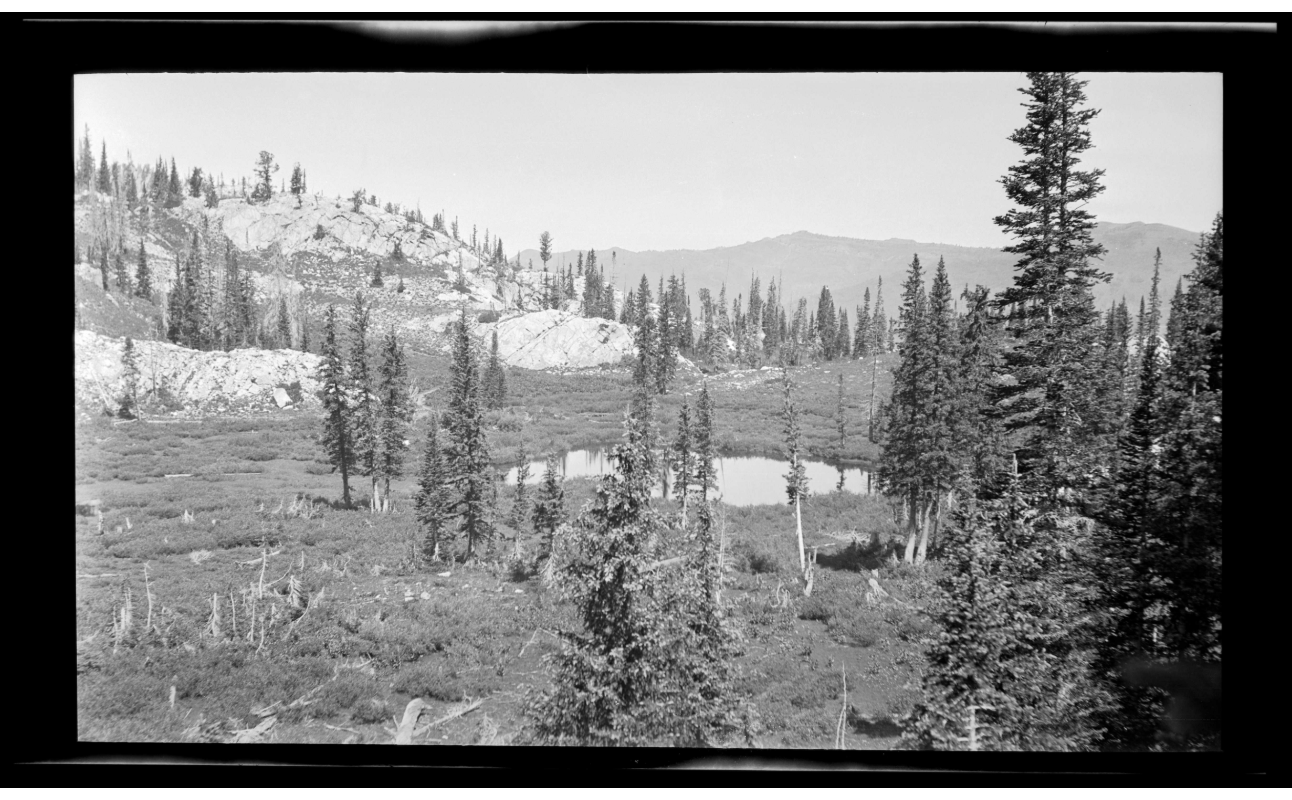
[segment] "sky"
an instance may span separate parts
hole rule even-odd
[[[992,219],[1010,207],[998,180],[1023,154],[1007,137],[1024,122],[1022,73],[448,74],[270,73],[262,74],[82,74],[74,79],[75,141],[88,125],[96,159],[105,139],[109,159],[143,164],[173,157],[184,177],[194,167],[228,178],[250,176],[260,150],[272,152],[285,177],[300,162],[312,192],[348,196],[356,189],[430,213],[443,209],[469,233],[473,223],[502,237],[507,252],[536,246],[541,231],[550,231],[556,250],[618,247],[636,251],[730,246],[802,230],[826,235],[994,247],[1009,244]],[[1218,73],[1085,73],[1087,107],[1101,109],[1090,126],[1094,147],[1083,155],[1082,168],[1105,168],[1105,191],[1087,206],[1099,221],[1160,223],[1202,232],[1222,208],[1222,76]]]

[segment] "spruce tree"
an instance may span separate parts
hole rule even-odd
[[[273,197],[272,179],[273,174],[277,172],[279,168],[274,162],[274,155],[266,151],[260,151],[254,170],[256,177],[256,183],[251,196],[251,201],[255,203],[265,203]]]
[[[669,453],[669,465],[674,475],[674,493],[681,505],[680,523],[684,530],[687,525],[687,515],[694,470],[694,450],[693,433],[690,415],[689,396],[684,396],[682,405],[678,413],[677,431]]]
[[[543,561],[552,556],[555,530],[566,522],[566,515],[564,491],[555,456],[549,456],[546,460],[544,473],[540,483],[532,513],[532,520],[535,532],[541,536],[537,561]]]
[[[172,157],[170,168],[169,178],[165,186],[165,198],[164,207],[169,208],[173,208],[179,206],[182,201],[182,190],[178,171],[174,160]]]
[[[86,125],[84,136],[80,144],[79,158],[77,163],[76,182],[78,189],[85,190],[92,188],[95,182],[95,162],[90,141],[88,124]]]
[[[98,248],[100,252],[100,268],[103,292],[110,292],[108,258],[108,249],[106,244],[101,243]]]
[[[1018,343],[1006,351],[1002,371],[1013,375],[1016,381],[997,390],[997,403],[1011,408],[1004,427],[1022,441],[1016,452],[1025,482],[1032,482],[1053,503],[1088,485],[1096,467],[1108,454],[1112,434],[1106,400],[1111,383],[1099,355],[1099,316],[1093,305],[1092,286],[1111,278],[1094,265],[1105,249],[1093,241],[1094,217],[1084,206],[1104,190],[1100,180],[1104,170],[1078,171],[1079,155],[1092,146],[1088,125],[1098,110],[1082,109],[1085,81],[1078,81],[1073,73],[1028,73],[1029,85],[1019,91],[1026,95],[1027,123],[1009,138],[1021,146],[1026,157],[1001,180],[1009,199],[1018,205],[994,220],[1016,243],[1004,249],[1019,256],[1014,284],[999,295],[997,306],[1014,305],[1020,312],[1010,331]]]
[[[439,442],[440,417],[433,413],[430,418],[421,468],[419,472],[419,490],[415,499],[416,515],[423,534],[422,558],[430,562],[440,561],[440,544],[451,539],[451,530],[448,525],[451,515],[451,490],[448,471],[443,450]]]
[[[489,456],[481,409],[478,361],[475,344],[469,331],[464,308],[454,328],[451,362],[451,385],[449,402],[444,421],[447,435],[446,458],[449,480],[456,490],[453,509],[461,521],[460,529],[467,539],[466,559],[471,560],[487,535],[488,503],[492,479]]]
[[[350,429],[350,405],[347,393],[345,372],[336,333],[337,322],[335,305],[329,305],[325,314],[324,337],[319,377],[323,401],[324,423],[321,441],[330,463],[340,471],[343,485],[343,504],[350,508],[349,474],[353,459],[352,437]]]
[[[290,349],[292,346],[292,339],[291,322],[285,295],[280,295],[277,316],[277,344],[279,349]]]
[[[539,256],[545,271],[552,256],[552,235],[547,231],[543,231],[539,237]],[[474,240],[474,228],[473,230],[473,242]]]
[[[707,390],[707,380],[702,386],[697,402],[697,412],[694,436],[694,466],[695,472],[693,481],[700,506],[706,504],[709,499],[709,492],[718,488],[715,460],[717,456],[714,438],[714,407],[712,399]]]
[[[138,357],[131,337],[127,336],[124,342],[122,362],[123,385],[124,389],[122,399],[118,411],[118,416],[125,419],[134,419],[139,417],[138,385],[139,381],[139,374]]]
[[[114,254],[115,277],[118,290],[124,295],[128,296],[131,294],[131,290],[129,274],[124,261],[121,250],[117,250]]]
[[[863,307],[858,308],[856,327],[854,335],[854,356],[859,359],[863,359],[871,355],[872,350],[871,339],[871,327],[870,310],[871,302],[869,286],[865,288]]]
[[[828,287],[823,286],[819,297],[817,310],[815,315],[816,333],[822,349],[822,357],[826,360],[834,360],[836,353],[837,327],[837,315],[833,299]]]
[[[135,282],[135,296],[151,301],[152,293],[152,288],[143,239],[141,237],[139,249],[139,254]]]
[[[487,409],[494,410],[501,409],[506,402],[506,382],[505,373],[499,356],[497,328],[492,331],[490,355],[482,381],[483,401]]]
[[[836,330],[836,336],[833,349],[836,358],[846,360],[852,357],[851,330],[846,309],[839,309]]]
[[[97,174],[96,189],[101,193],[106,194],[110,194],[112,190],[112,186],[110,178],[109,164],[106,153],[106,140],[102,144],[102,151]]]
[[[379,511],[387,513],[391,512],[390,481],[403,477],[404,458],[408,450],[407,438],[413,415],[413,406],[409,393],[407,361],[403,349],[392,327],[383,340],[382,354],[383,358],[379,379],[378,394],[380,402],[378,426],[378,445],[377,472],[382,482],[382,499]]]
[[[526,707],[539,743],[626,745],[659,744],[686,745],[706,744],[733,725],[737,715],[729,665],[735,654],[728,631],[717,626],[719,613],[704,593],[706,568],[695,551],[681,557],[690,568],[670,571],[651,563],[651,542],[657,539],[663,523],[650,504],[650,489],[656,469],[650,444],[649,397],[642,416],[628,415],[624,441],[611,452],[616,474],[601,478],[595,499],[572,528],[557,575],[562,597],[574,604],[582,621],[581,630],[564,632],[562,653],[550,659],[554,672],[551,690],[532,695]]]
[[[377,404],[369,367],[367,334],[370,324],[370,307],[365,304],[361,293],[356,292],[348,325],[349,343],[347,376],[350,399],[350,415],[349,424],[352,440],[354,473],[371,478],[370,512],[376,513],[380,508],[378,464],[379,444]]]
[[[917,538],[922,527],[926,525],[933,492],[929,475],[921,468],[929,438],[927,408],[931,400],[934,355],[929,343],[928,302],[923,283],[923,276],[917,253],[913,258],[904,285],[899,317],[903,332],[900,362],[893,372],[893,388],[882,425],[885,433],[877,476],[881,490],[889,496],[901,499],[906,511],[907,542],[904,557],[904,563],[914,563]]]

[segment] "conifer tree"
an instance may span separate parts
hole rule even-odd
[[[782,366],[783,400],[782,418],[784,423],[785,451],[791,470],[786,474],[788,504],[795,509],[796,529],[801,572],[806,575],[807,567],[802,530],[801,511],[801,504],[808,491],[806,470],[800,459],[800,429],[798,421],[798,413],[792,397],[793,384],[787,368]]]
[[[256,183],[251,196],[251,201],[255,203],[265,203],[273,197],[272,177],[279,169],[278,165],[274,163],[274,155],[266,151],[260,151],[254,170],[256,177]]]
[[[379,442],[377,405],[369,368],[367,335],[370,323],[370,307],[365,304],[361,293],[356,292],[348,325],[349,343],[347,376],[350,399],[350,414],[349,425],[352,439],[353,463],[355,473],[371,479],[370,511],[376,513],[380,507],[378,466]]]
[[[106,153],[106,140],[102,144],[102,151],[97,174],[96,187],[97,191],[106,194],[110,194],[112,190],[110,175],[109,165]]]
[[[697,415],[694,436],[694,484],[700,506],[706,504],[709,499],[709,492],[718,488],[715,466],[716,448],[714,437],[714,407],[712,399],[707,390],[707,381],[702,384],[697,403]]]
[[[95,162],[90,141],[88,124],[86,125],[84,137],[81,141],[76,176],[77,187],[83,190],[93,188],[95,181]]]
[[[100,252],[100,268],[102,283],[103,292],[110,292],[109,279],[108,254],[108,249],[106,245],[101,243],[98,248]]]
[[[182,190],[178,171],[173,157],[171,163],[169,177],[165,187],[165,201],[164,206],[167,208],[173,208],[180,205],[182,201]]]
[[[1187,277],[1189,286],[1171,307],[1169,350],[1170,359],[1163,376],[1162,425],[1165,432],[1160,442],[1161,473],[1164,477],[1157,535],[1166,550],[1158,561],[1158,570],[1167,577],[1160,601],[1165,618],[1160,621],[1160,645],[1174,658],[1211,662],[1219,660],[1221,645],[1222,484],[1223,356],[1223,217],[1218,214],[1210,231],[1204,234],[1194,254],[1195,267]]]
[[[294,164],[291,179],[290,192],[297,198],[297,207],[301,208],[301,196],[304,192],[304,177],[299,162]]]
[[[693,433],[690,415],[689,396],[684,396],[682,405],[679,411],[676,434],[669,455],[669,465],[674,475],[674,492],[681,505],[681,513],[680,522],[683,529],[687,528],[687,515],[694,469],[694,452]]]
[[[882,277],[878,278],[874,309],[872,318],[870,342],[873,352],[879,354],[891,352],[887,345],[888,341],[889,321],[884,310],[882,291]]]
[[[549,558],[553,551],[555,531],[566,522],[566,515],[564,491],[555,456],[549,456],[546,460],[545,469],[538,491],[532,514],[532,520],[535,532],[541,535],[538,562]]]
[[[501,409],[506,402],[506,382],[505,373],[499,356],[497,328],[492,331],[490,355],[482,381],[482,391],[485,407],[490,410]]]
[[[838,310],[838,322],[836,328],[836,336],[833,350],[836,359],[850,359],[852,354],[851,329],[846,308]]]
[[[922,270],[916,253],[910,266],[899,313],[903,334],[900,363],[893,372],[893,388],[883,424],[885,433],[878,472],[880,489],[892,497],[901,499],[906,511],[907,542],[904,557],[904,563],[914,563],[917,538],[922,527],[928,525],[928,512],[933,493],[929,476],[921,467],[929,437],[927,425],[927,408],[931,398],[934,354],[929,344],[928,302],[923,283]]]
[[[655,391],[662,395],[668,392],[676,375],[677,359],[676,337],[677,339],[676,320],[667,297],[661,292],[660,298],[658,320],[658,332],[656,348],[655,373],[652,377]]]
[[[602,477],[593,503],[579,518],[562,550],[569,553],[557,575],[562,596],[574,604],[583,622],[581,631],[564,632],[565,646],[550,662],[554,668],[552,689],[532,696],[526,707],[539,742],[623,745],[659,744],[702,745],[732,726],[736,713],[729,668],[734,653],[728,632],[716,625],[720,612],[705,598],[703,555],[693,552],[684,557],[690,569],[666,570],[648,562],[662,522],[650,503],[650,489],[656,469],[650,444],[649,395],[641,415],[628,415],[624,441],[611,452],[616,474]]]
[[[471,560],[487,535],[488,502],[492,485],[492,475],[481,410],[478,359],[475,345],[469,332],[465,309],[463,309],[454,329],[451,363],[452,382],[448,407],[445,414],[446,442],[446,461],[450,481],[456,489],[453,510],[461,520],[460,529],[467,539],[466,559]]]
[[[552,257],[552,237],[548,231],[543,231],[539,237],[539,256],[545,271],[547,270],[547,265]],[[474,239],[474,229],[473,231],[473,241]]]
[[[353,459],[352,439],[349,422],[350,414],[350,404],[347,396],[345,371],[336,334],[337,323],[335,305],[329,305],[325,315],[323,351],[319,378],[323,400],[324,424],[321,440],[330,463],[340,471],[343,485],[343,503],[348,508],[351,504],[349,485],[349,474]]]
[[[869,286],[865,288],[863,305],[857,309],[857,319],[853,342],[854,348],[854,358],[863,359],[871,355],[872,350],[870,332],[871,328],[870,309],[871,302]]]
[[[132,163],[128,163],[125,170],[125,196],[127,207],[133,210],[139,204],[139,193],[135,173],[135,169]]]
[[[117,250],[114,254],[115,277],[118,290],[124,295],[128,296],[131,294],[131,290],[129,274],[120,250]]]
[[[834,360],[836,353],[837,329],[837,315],[833,299],[828,287],[823,286],[819,299],[815,317],[816,333],[822,349],[822,357],[826,360]]]
[[[1110,381],[1098,358],[1099,316],[1093,305],[1091,286],[1111,278],[1094,265],[1104,248],[1093,241],[1094,217],[1084,206],[1104,190],[1100,180],[1104,170],[1078,171],[1079,155],[1092,146],[1088,125],[1098,110],[1082,109],[1085,81],[1077,80],[1073,73],[1028,73],[1029,85],[1019,91],[1026,95],[1027,123],[1009,138],[1023,148],[1025,158],[1000,181],[1016,206],[994,221],[1018,242],[1004,249],[1019,256],[1014,284],[997,297],[998,306],[1013,304],[1021,313],[1010,330],[1019,343],[1006,351],[1002,369],[1015,376],[1017,382],[1000,388],[996,402],[1011,404],[1005,427],[1023,439],[1017,453],[1025,482],[1034,481],[1053,502],[1087,485],[1096,465],[1106,457],[1112,440],[1105,399]]]
[[[285,295],[280,295],[277,316],[277,344],[280,349],[290,349],[292,346],[292,339],[291,322],[289,314]]]
[[[440,560],[440,543],[449,541],[451,533],[448,523],[451,517],[451,501],[449,475],[442,448],[439,442],[440,417],[433,413],[430,418],[423,458],[418,480],[419,490],[415,499],[416,514],[423,533],[422,558],[432,563]]]
[[[409,447],[407,437],[413,414],[413,407],[409,392],[407,363],[404,351],[392,327],[383,340],[383,361],[380,371],[378,393],[380,402],[378,426],[378,453],[376,473],[382,481],[382,499],[379,511],[385,513],[391,512],[390,485],[391,481],[402,477],[404,459]]]
[[[152,288],[143,239],[141,237],[139,249],[139,255],[135,280],[135,296],[146,299],[151,301],[152,293]]]
[[[124,343],[122,362],[124,392],[117,415],[125,419],[136,419],[139,415],[138,389],[139,375],[138,356],[131,337],[127,336]]]

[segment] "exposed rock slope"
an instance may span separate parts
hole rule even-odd
[[[186,409],[202,413],[222,413],[270,410],[289,405],[306,408],[317,408],[319,356],[298,351],[243,349],[231,351],[197,351],[156,341],[135,341],[140,374],[139,387],[140,397],[167,395]],[[78,405],[97,410],[107,407],[115,409],[124,393],[122,358],[124,339],[106,337],[90,331],[78,331],[75,335],[74,383]],[[280,388],[286,392],[289,403],[282,403],[283,395],[274,391]]]
[[[608,320],[583,317],[568,311],[546,310],[504,319],[492,326],[482,326],[481,336],[489,337],[493,326],[498,333],[500,358],[508,365],[533,369],[544,369],[558,367],[592,367],[607,363],[618,363],[623,357],[635,354],[631,333],[627,326]]]

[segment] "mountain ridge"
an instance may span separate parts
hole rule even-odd
[[[752,278],[757,274],[764,297],[768,280],[784,275],[789,301],[786,308],[804,296],[812,309],[823,285],[829,286],[836,306],[850,310],[861,304],[866,287],[873,291],[880,276],[888,288],[884,296],[886,311],[891,316],[897,311],[899,287],[915,253],[930,279],[939,257],[944,257],[952,286],[982,284],[997,292],[1012,283],[1016,256],[997,248],[925,242],[904,238],[862,239],[799,230],[738,244],[700,250],[688,249],[634,251],[617,247],[597,249],[598,261],[610,276],[613,267],[616,287],[635,288],[642,274],[646,274],[654,292],[661,276],[686,274],[689,293],[705,287],[715,294],[725,279],[729,302],[748,293]],[[1201,234],[1161,223],[1134,222],[1099,222],[1093,238],[1107,249],[1101,268],[1113,274],[1112,282],[1095,286],[1096,305],[1102,309],[1124,296],[1134,313],[1139,297],[1148,295],[1155,248],[1162,249],[1162,289],[1164,298],[1177,279],[1192,268],[1192,252]],[[555,251],[548,269],[576,262],[579,250]],[[537,249],[525,249],[520,253],[523,263],[533,260],[539,270]]]

